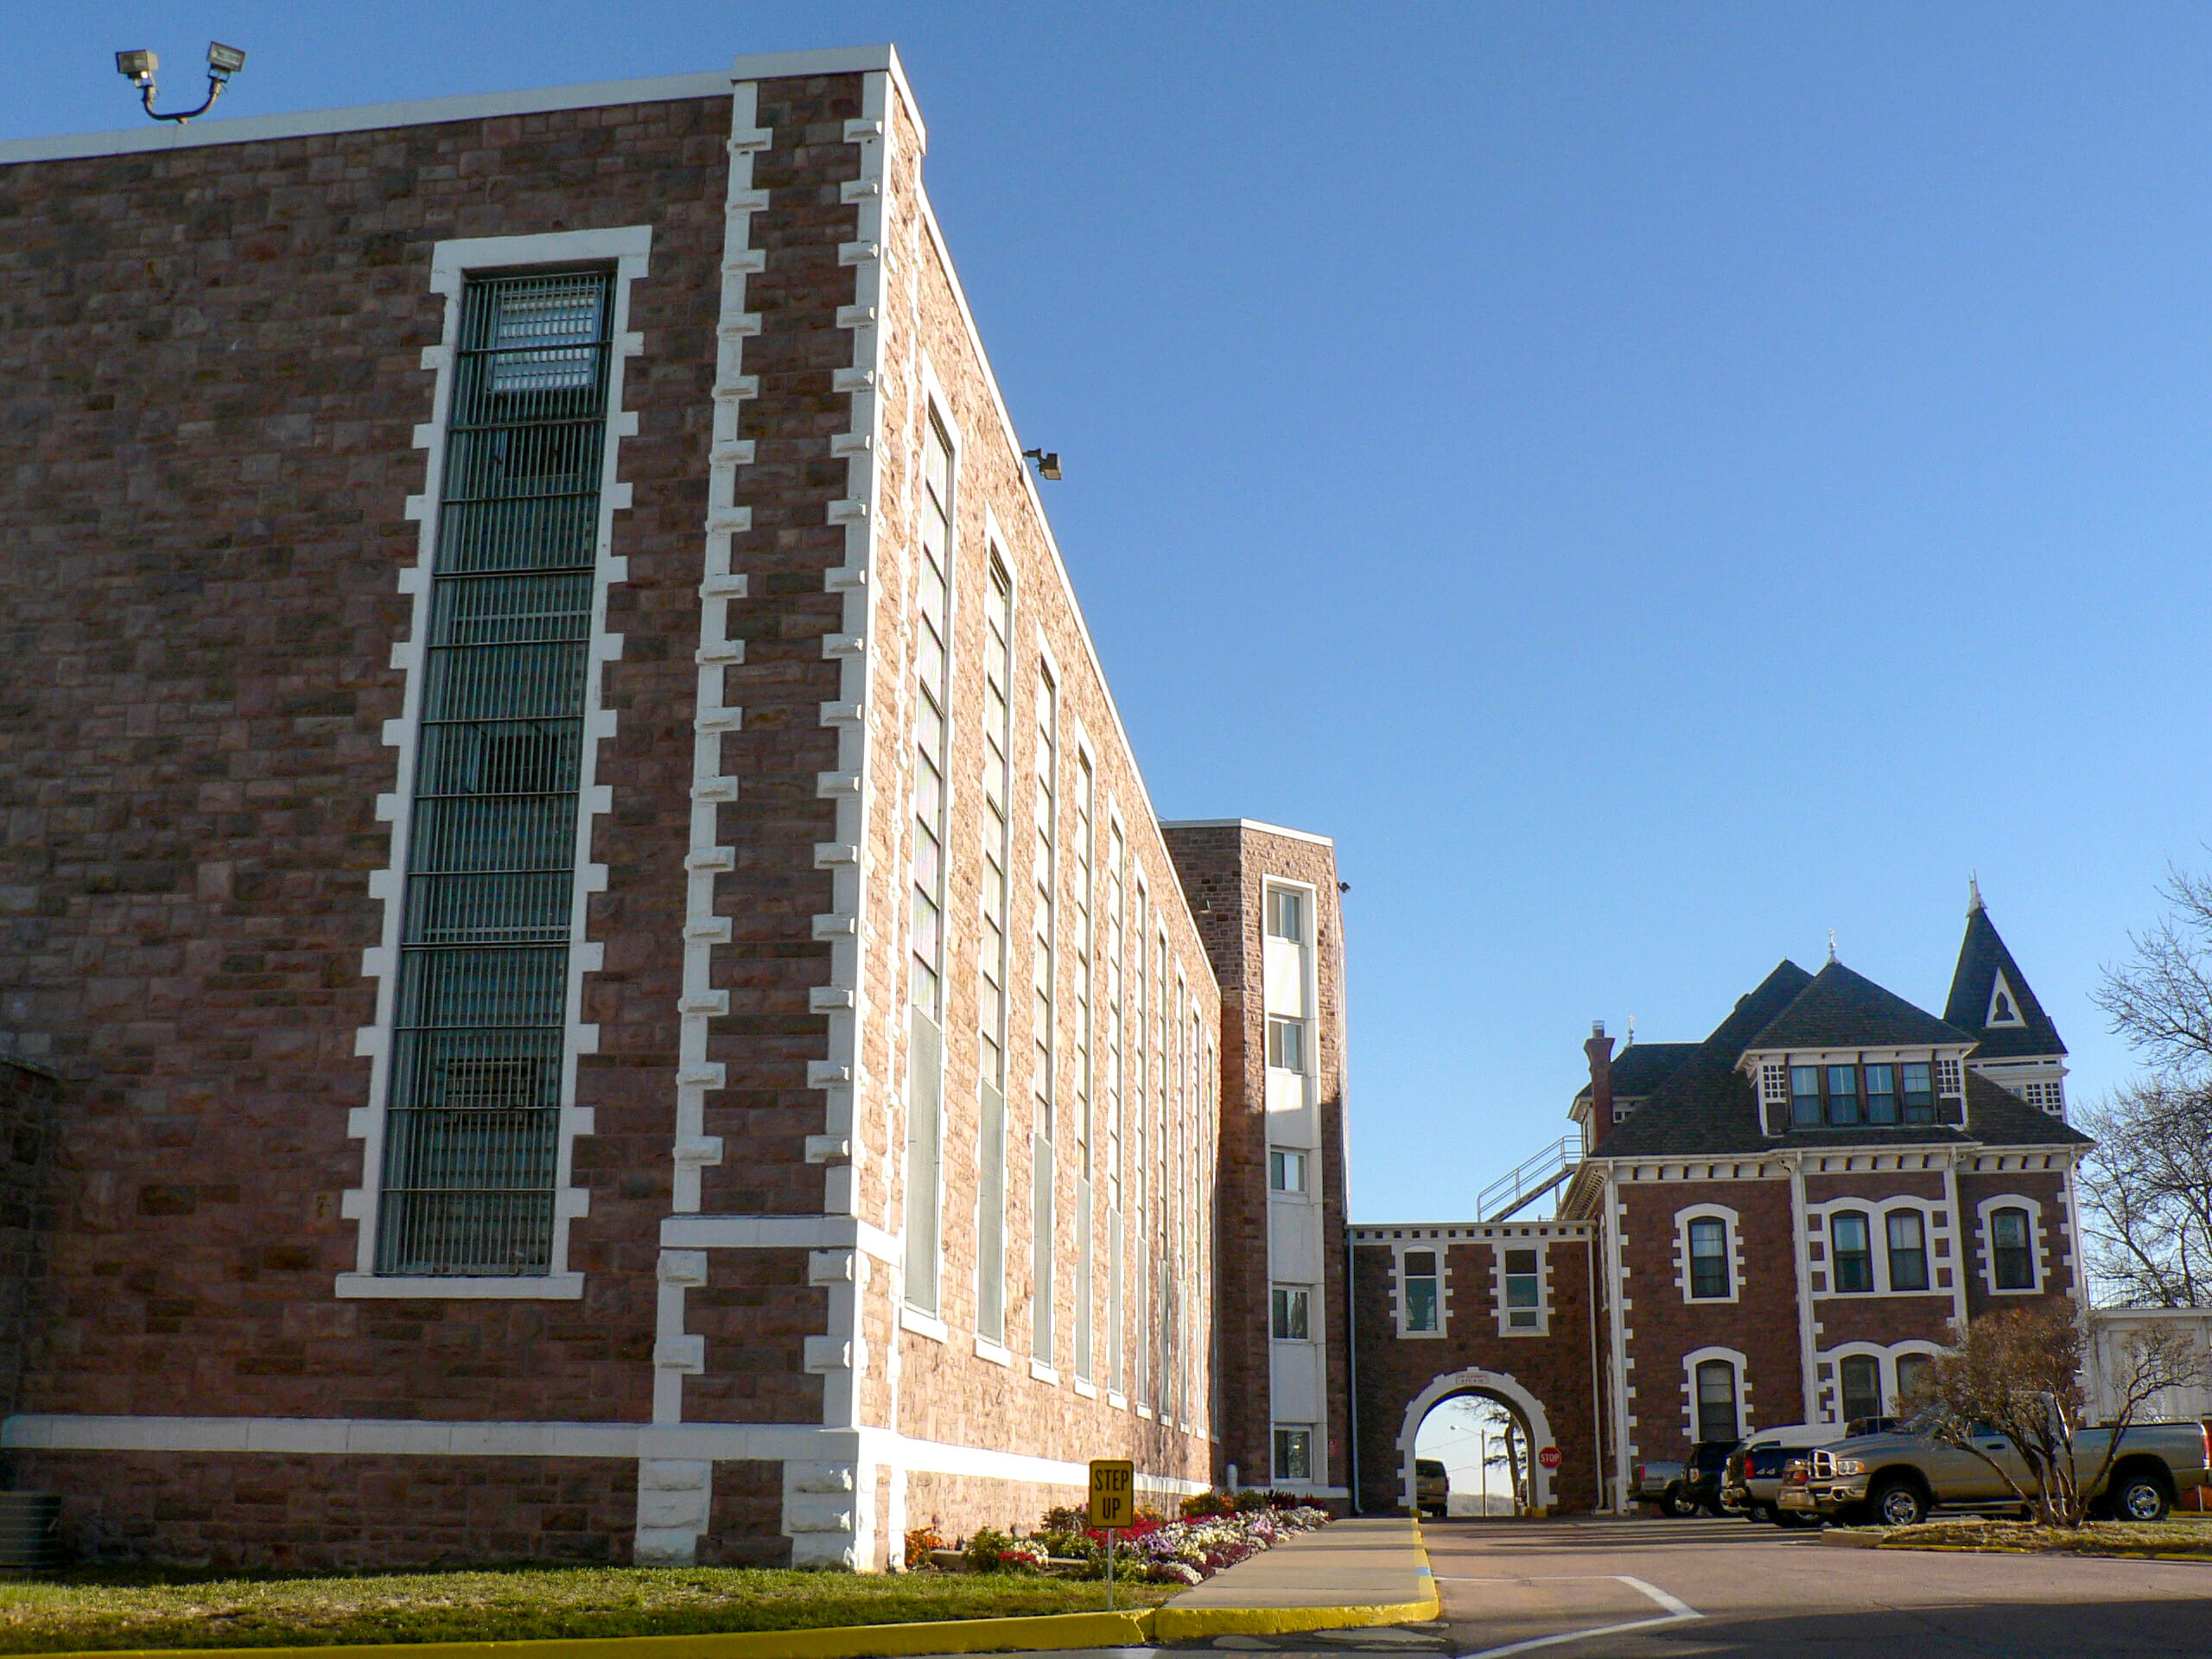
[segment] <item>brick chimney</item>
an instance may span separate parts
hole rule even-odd
[[[1603,1021],[1594,1021],[1591,1038],[1584,1044],[1590,1068],[1590,1114],[1586,1134],[1586,1152],[1593,1155],[1599,1151],[1612,1126],[1613,1103],[1611,1073],[1612,1039],[1606,1036]]]

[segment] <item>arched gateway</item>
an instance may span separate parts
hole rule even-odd
[[[1595,1378],[1597,1284],[1591,1223],[1508,1221],[1491,1224],[1353,1227],[1358,1507],[1365,1513],[1403,1511],[1414,1504],[1414,1442],[1423,1420],[1434,1407],[1455,1395],[1477,1395],[1498,1402],[1522,1421],[1532,1444],[1529,1499],[1539,1514],[1593,1511],[1600,1502],[1599,1403]],[[1556,1467],[1545,1467],[1546,1450],[1554,1450]]]

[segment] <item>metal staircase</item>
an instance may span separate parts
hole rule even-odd
[[[1535,1154],[1482,1190],[1475,1200],[1476,1221],[1484,1223],[1503,1220],[1562,1186],[1572,1176],[1582,1159],[1583,1148],[1580,1131],[1573,1131]]]

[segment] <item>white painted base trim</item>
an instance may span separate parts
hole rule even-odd
[[[0,1447],[30,1450],[342,1455],[389,1455],[632,1459],[671,1463],[743,1460],[874,1464],[906,1471],[1034,1484],[1087,1486],[1088,1463],[916,1439],[879,1428],[834,1428],[814,1425],[653,1424],[545,1421],[451,1423],[416,1420],[26,1414],[0,1420]],[[1185,1496],[1208,1490],[1208,1483],[1141,1471],[1136,1484],[1144,1490]]]

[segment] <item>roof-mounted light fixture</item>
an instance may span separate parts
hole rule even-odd
[[[1050,481],[1058,481],[1062,479],[1061,459],[1058,452],[1037,448],[1023,451],[1024,458],[1034,461],[1040,477]]]
[[[140,90],[142,105],[149,117],[160,121],[186,122],[205,113],[217,100],[232,75],[244,67],[247,54],[238,48],[211,41],[207,54],[208,82],[207,96],[201,105],[188,111],[160,112],[152,108],[156,92],[157,54],[149,49],[122,51],[116,53],[116,69]]]

